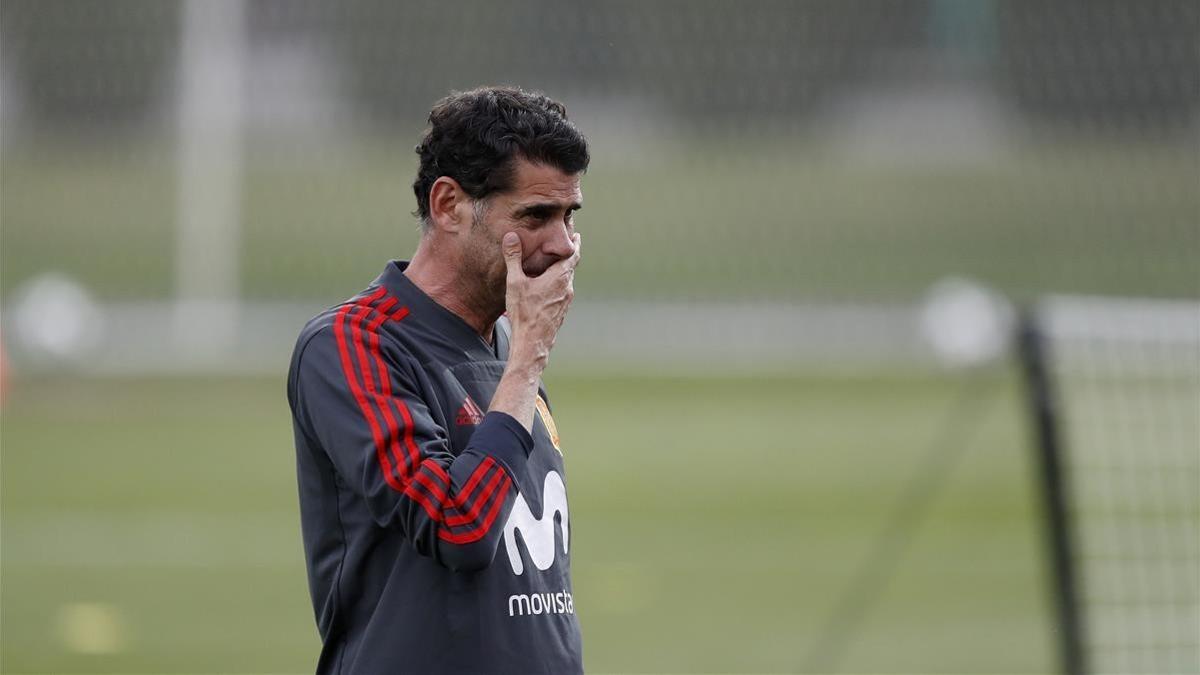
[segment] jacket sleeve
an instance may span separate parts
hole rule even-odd
[[[385,343],[370,329],[373,323],[340,313],[331,326],[321,328],[298,353],[292,372],[293,410],[296,420],[328,455],[342,484],[363,499],[379,526],[399,528],[420,554],[430,556],[454,571],[483,569],[492,562],[517,493],[516,476],[523,475],[533,444],[532,436],[512,417],[500,412],[487,413],[461,455],[453,455],[446,431],[432,417],[405,355]]]

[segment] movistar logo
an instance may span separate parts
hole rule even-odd
[[[510,617],[517,616],[551,614],[574,614],[573,596],[568,590],[554,593],[550,592],[526,594],[515,594],[508,597],[508,612]]]
[[[524,567],[521,553],[516,544],[516,532],[520,533],[530,559],[538,570],[545,571],[551,567],[555,559],[555,513],[559,516],[561,523],[563,554],[568,553],[569,531],[569,517],[565,486],[559,474],[551,470],[545,477],[542,495],[543,513],[535,518],[522,494],[517,496],[515,504],[503,530],[504,543],[514,575],[523,575]]]

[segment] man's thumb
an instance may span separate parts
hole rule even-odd
[[[502,239],[502,249],[506,264],[510,272],[521,270],[522,250],[519,236],[514,232],[507,232]]]

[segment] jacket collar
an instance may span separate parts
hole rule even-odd
[[[417,286],[403,273],[410,262],[405,260],[390,260],[373,285],[381,285],[402,305],[406,306],[414,317],[433,328],[453,343],[479,358],[507,360],[508,351],[507,321],[503,317],[496,322],[493,332],[494,345],[489,343],[481,336],[461,317],[438,303]]]

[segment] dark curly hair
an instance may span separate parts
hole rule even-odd
[[[468,195],[477,200],[511,188],[517,158],[552,166],[568,174],[586,172],[590,159],[586,139],[567,118],[565,106],[538,92],[529,92],[513,87],[481,87],[465,92],[455,92],[435,103],[428,118],[429,124],[415,150],[420,159],[418,173],[413,185],[418,207],[415,213],[426,229],[429,225],[430,191],[434,182],[442,175],[457,181]]]

